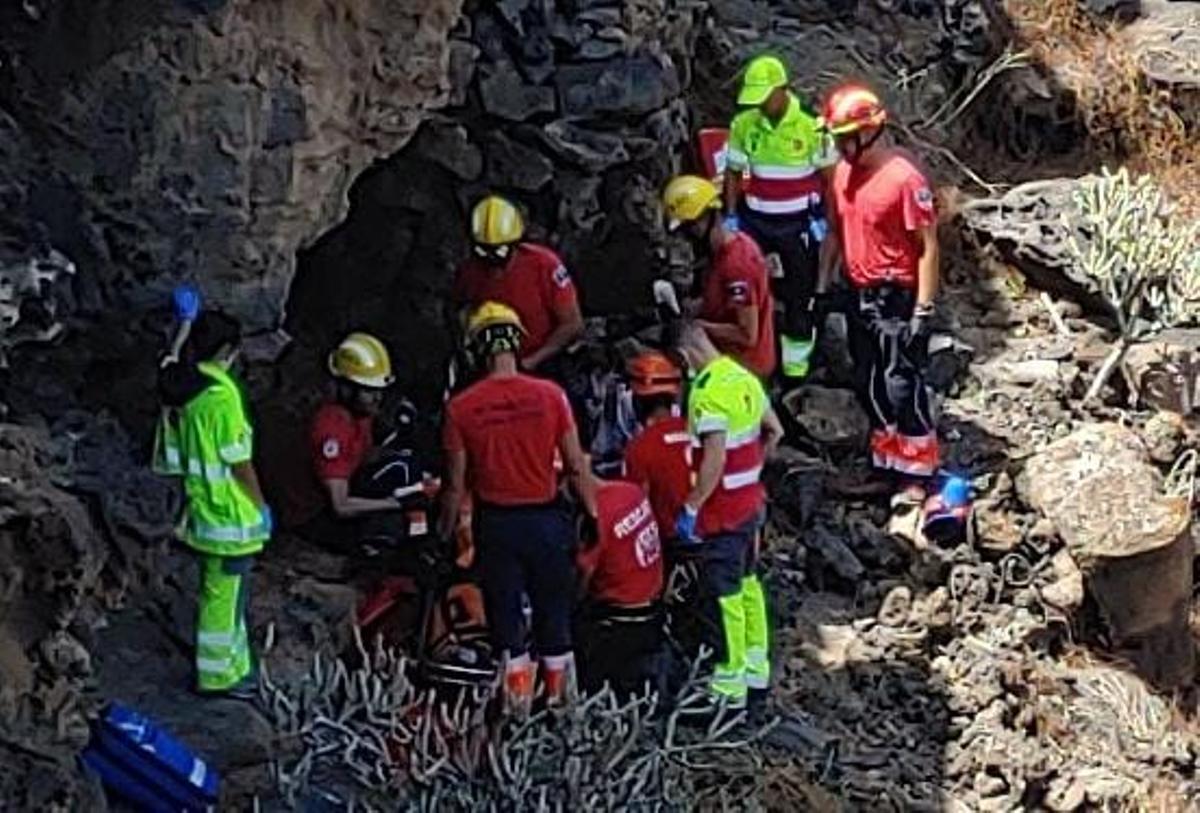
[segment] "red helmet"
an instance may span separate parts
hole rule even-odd
[[[857,84],[846,84],[835,89],[829,96],[825,104],[822,118],[827,131],[833,135],[849,134],[865,128],[880,127],[887,119],[887,113],[879,97],[867,87]]]
[[[662,394],[678,396],[682,389],[682,375],[680,369],[664,354],[654,351],[640,353],[627,364],[627,372],[631,382],[633,393],[638,396],[648,396]]]

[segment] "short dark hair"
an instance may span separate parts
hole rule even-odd
[[[184,355],[193,362],[204,361],[212,358],[223,348],[229,346],[235,347],[240,344],[242,336],[241,323],[234,317],[221,311],[207,310],[200,314],[193,325],[184,349]]]
[[[675,395],[668,393],[658,393],[651,395],[633,395],[633,406],[639,422],[645,423],[649,416],[660,410],[669,410],[678,404],[678,399]]]

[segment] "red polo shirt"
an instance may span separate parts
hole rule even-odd
[[[750,236],[739,232],[723,245],[716,254],[704,284],[700,318],[708,321],[724,323],[737,323],[736,313],[739,308],[750,307],[757,311],[759,328],[757,341],[751,348],[733,347],[717,341],[718,349],[732,356],[757,375],[765,380],[773,372],[776,360],[773,299],[770,289],[766,261],[759,247]]]
[[[898,152],[888,156],[875,168],[857,167],[844,160],[836,166],[830,191],[834,204],[847,278],[858,289],[888,283],[915,288],[918,281],[918,264],[922,251],[922,244],[916,232],[935,223],[937,218],[933,192],[927,179],[909,158]]]
[[[369,416],[356,417],[345,407],[336,403],[326,403],[320,407],[314,416],[309,433],[310,456],[317,479],[321,481],[344,479],[348,480],[362,464],[373,445],[373,418]]]
[[[550,381],[520,374],[511,377],[485,378],[456,395],[447,406],[443,443],[448,453],[466,451],[469,478],[473,491],[483,502],[498,505],[530,505],[550,502],[557,493],[555,458],[561,437],[574,429],[573,417],[565,394],[559,386]]]
[[[650,503],[639,486],[626,482],[614,481],[599,484],[596,492],[598,535],[597,542],[577,555],[577,565],[591,598],[605,604],[621,606],[639,606],[651,603],[660,596],[663,586],[663,568],[659,531]]]
[[[686,418],[678,415],[657,421],[647,427],[628,443],[625,453],[625,478],[646,488],[658,526],[665,537],[671,538],[676,519],[691,487],[691,438],[688,432]]]
[[[577,299],[576,289],[567,270],[556,253],[550,249],[536,244],[523,243],[518,246],[506,265],[500,269],[492,267],[473,257],[459,267],[453,289],[454,300],[474,308],[488,301],[497,301],[512,307],[518,314],[527,333],[522,349],[522,356],[527,356],[542,347],[557,325],[564,321]]]

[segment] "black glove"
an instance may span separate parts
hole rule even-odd
[[[927,356],[929,341],[932,331],[935,309],[933,303],[918,303],[909,322],[905,346],[905,352],[914,363],[923,364]]]
[[[836,295],[832,292],[819,292],[812,298],[810,309],[816,318],[822,319],[826,316],[839,310],[839,303]]]
[[[449,549],[449,543],[444,540],[434,537],[432,541],[422,547],[418,554],[414,575],[419,587],[432,589],[445,582],[453,571],[454,565],[452,557],[448,555]]]

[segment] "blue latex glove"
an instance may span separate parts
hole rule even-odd
[[[675,529],[679,543],[683,545],[697,544],[701,541],[695,532],[698,514],[697,510],[685,504],[682,508],[676,520]]]
[[[967,504],[970,499],[970,485],[966,479],[958,476],[951,476],[946,481],[941,491],[941,498],[948,507],[958,507]]]
[[[725,229],[731,232],[738,232],[740,229],[740,222],[737,214],[726,214],[722,219],[722,224]]]
[[[809,233],[816,242],[823,242],[828,234],[829,229],[827,221],[822,216],[811,220],[809,224]]]
[[[181,322],[193,322],[198,316],[201,309],[201,296],[199,290],[193,285],[189,283],[181,283],[175,287],[172,293],[173,308],[176,319]]]
[[[261,509],[262,523],[265,528],[268,535],[273,535],[275,527],[274,524],[273,513],[268,505],[264,505]]]

